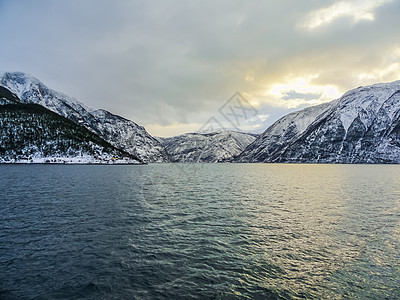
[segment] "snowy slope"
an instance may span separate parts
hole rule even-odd
[[[22,104],[17,97],[1,86],[0,91],[0,99],[4,102],[0,106],[0,163],[97,163],[106,164],[111,163],[138,164],[143,163],[132,155],[122,151],[114,147],[84,127],[77,124],[53,112],[38,104]]]
[[[146,162],[164,162],[168,161],[168,157],[163,146],[142,127],[131,121],[103,110],[95,110],[87,107],[74,98],[47,88],[46,86],[37,79],[24,73],[17,72],[13,73],[5,73],[0,76],[0,85],[6,87],[20,98],[23,103],[33,103],[41,105],[56,113],[84,126],[101,137],[114,146],[138,157]]]
[[[206,134],[194,133],[189,133],[174,137],[168,138],[159,138],[173,161],[180,162],[214,162],[229,161],[235,156],[241,153],[245,148],[248,145],[256,139],[256,135],[232,131],[224,131]]]
[[[255,142],[248,146],[236,160],[240,162],[288,162],[343,163],[400,163],[400,81],[385,83],[362,87],[349,91],[339,99],[326,104],[308,108],[288,115],[280,119],[265,131]]]

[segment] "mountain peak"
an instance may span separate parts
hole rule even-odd
[[[227,130],[228,131],[222,131],[207,133],[187,133],[175,137],[165,138],[159,138],[168,153],[175,162],[220,162],[230,160],[232,160],[234,156],[239,155],[245,148],[247,146],[257,138],[254,135],[240,132]]]
[[[82,125],[108,142],[112,145],[137,157],[146,162],[161,162],[168,161],[168,156],[160,143],[155,139],[142,127],[131,121],[104,110],[97,110],[89,108],[74,98],[62,93],[50,89],[35,77],[21,72],[6,72],[0,78],[0,84],[16,94],[23,103],[31,103],[38,104],[78,124]]]
[[[243,162],[297,162],[320,163],[400,163],[400,80],[389,83],[382,83],[354,89],[347,92],[340,99],[318,106],[306,108],[301,111],[290,114],[282,118],[271,126],[253,143],[246,148],[236,160]]]

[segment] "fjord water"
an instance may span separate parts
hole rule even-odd
[[[318,298],[391,299],[400,298],[400,165],[297,165],[267,164],[154,164],[145,166],[77,166],[21,165],[0,166],[0,299],[141,299],[186,298],[217,299],[246,298],[275,299]]]

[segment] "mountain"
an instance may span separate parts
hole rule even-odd
[[[340,99],[314,107],[310,107],[283,117],[271,126],[241,153],[235,160],[239,162],[295,162],[318,163],[400,163],[400,81],[385,83],[358,88],[345,93]]]
[[[146,162],[166,162],[170,160],[163,146],[142,127],[131,121],[102,109],[90,109],[78,101],[76,99],[50,89],[37,79],[24,73],[16,72],[14,73],[5,73],[0,76],[0,85],[5,87],[21,99],[22,103],[32,103],[41,105],[54,112],[78,124],[82,125],[105,140],[112,145],[137,157]]]
[[[0,87],[0,105],[9,104],[16,104],[20,103],[20,101],[18,97],[10,91],[7,89],[1,86]]]
[[[179,162],[206,162],[210,163],[226,161],[231,159],[235,156],[240,154],[249,144],[255,140],[257,135],[232,131],[223,131],[221,132],[217,132],[204,134],[198,133],[189,133],[169,138],[159,138],[165,148],[170,156],[172,161]]]
[[[26,104],[20,103],[18,98],[5,88],[0,88],[0,99],[4,104],[0,106],[0,162],[4,163],[17,162],[47,162],[70,163],[129,163],[138,164],[142,163],[139,159],[129,154],[114,147],[84,127],[77,124],[37,104]]]

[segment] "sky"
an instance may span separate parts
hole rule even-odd
[[[260,133],[279,118],[290,112],[336,99],[350,89],[375,83],[400,80],[400,0],[301,0],[230,1],[152,0],[139,1],[133,0],[0,0],[0,71],[23,71],[34,76],[51,88],[74,97],[89,107],[105,109],[141,124],[154,136],[171,136],[199,130],[211,122],[217,127]],[[226,109],[241,107],[247,115],[229,114]]]

